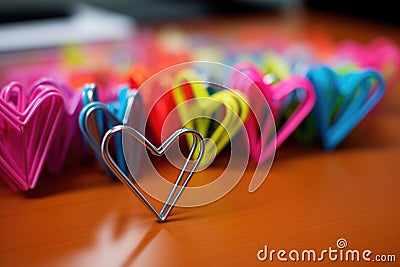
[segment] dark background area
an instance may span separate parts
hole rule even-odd
[[[399,26],[400,22],[399,9],[395,7],[396,2],[391,0],[369,1],[362,1],[326,0],[305,0],[305,6],[309,8],[320,10],[340,15],[345,15],[357,17],[370,20],[379,21],[384,23],[388,23],[393,24]]]
[[[192,1],[176,0],[115,0],[111,1],[103,0],[87,0],[82,2],[84,2],[121,13],[130,15],[139,23],[192,19],[200,16],[203,17],[209,15],[222,15],[255,12],[279,12],[285,9],[292,8],[298,8],[318,10],[340,15],[359,17],[363,19],[378,21],[398,25],[400,24],[397,8],[394,8],[395,1],[383,0],[370,3],[367,1],[319,0],[232,0],[204,1],[196,0]],[[0,0],[0,23],[4,23],[37,19],[60,17],[65,17],[70,14],[71,6],[74,2],[69,0],[58,1],[46,0],[38,0],[34,1],[26,0],[16,0],[10,1]]]

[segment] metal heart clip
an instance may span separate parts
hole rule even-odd
[[[197,132],[191,129],[180,129],[176,131],[169,137],[158,147],[154,145],[143,135],[135,129],[128,126],[119,125],[113,127],[104,135],[101,146],[103,159],[110,169],[156,216],[161,221],[165,221],[188,183],[199,164],[202,158],[204,151],[203,137]],[[193,136],[194,141],[187,158],[169,194],[160,211],[158,211],[144,195],[134,182],[135,177],[132,179],[125,173],[121,169],[111,156],[110,151],[110,142],[113,136],[118,133],[122,133],[131,136],[148,149],[153,155],[160,156],[164,155],[174,142],[178,141],[179,137],[185,135],[189,134]],[[190,169],[188,169],[189,163],[195,152],[197,146],[199,149],[199,153]],[[130,150],[132,148],[125,148],[126,150]],[[184,176],[187,171],[186,177]]]

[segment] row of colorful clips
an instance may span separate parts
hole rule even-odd
[[[117,90],[104,92],[97,88],[96,84],[87,84],[80,90],[74,90],[56,81],[44,78],[28,88],[24,88],[18,82],[13,82],[3,87],[0,93],[0,175],[10,187],[17,191],[27,191],[35,188],[44,167],[55,173],[60,172],[69,152],[76,151],[82,154],[81,147],[87,147],[86,152],[93,151],[109,176],[114,177],[101,155],[101,145],[104,134],[114,126],[126,124],[149,129],[146,133],[156,143],[162,141],[164,123],[171,111],[186,100],[200,98],[212,98],[225,106],[225,110],[231,110],[245,127],[248,137],[251,158],[257,163],[264,161],[272,152],[270,148],[261,141],[264,135],[270,135],[269,130],[255,120],[255,113],[249,107],[257,106],[259,99],[254,98],[248,88],[235,85],[236,80],[232,77],[231,90],[221,90],[208,86],[190,85],[175,89],[155,103],[150,109],[143,100],[140,90],[136,90],[137,80],[122,86]],[[276,129],[276,147],[278,148],[291,136],[304,143],[318,143],[328,150],[336,148],[360,122],[381,100],[385,91],[385,80],[375,68],[351,69],[344,72],[335,70],[325,65],[312,66],[304,76],[294,75],[279,77],[271,72],[262,71],[258,66],[249,61],[235,64],[233,68],[245,74],[256,86],[268,103]],[[187,118],[191,112],[182,107],[178,111],[182,127],[194,129],[205,137],[213,139],[219,154],[234,137],[223,132],[216,134],[220,129],[205,119],[187,123]],[[114,140],[114,158],[123,172],[128,172],[124,158],[121,135]],[[185,69],[180,73],[179,86],[186,81],[196,80],[196,71],[192,69]],[[224,124],[235,134],[239,132],[238,121],[228,121]],[[208,108],[200,110],[196,107],[196,115],[210,116],[216,110]],[[207,160],[207,146],[204,160]]]

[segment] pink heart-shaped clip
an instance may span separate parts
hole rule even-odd
[[[300,76],[292,76],[275,84],[266,83],[263,76],[255,66],[249,63],[240,63],[235,67],[248,76],[257,86],[269,104],[275,121],[279,120],[282,115],[281,113],[282,109],[292,93],[302,90],[304,95],[300,98],[299,103],[293,112],[277,131],[276,136],[276,148],[280,147],[282,144],[311,111],[314,105],[316,98],[315,92],[313,87],[309,80]],[[265,161],[273,152],[275,148],[268,144],[270,138],[266,137],[271,135],[271,129],[274,125],[270,118],[266,118],[260,127],[253,113],[245,123],[246,129],[248,133],[250,146],[250,153],[253,159],[258,163]],[[257,107],[257,100],[251,97],[251,93],[248,86],[247,90],[243,88],[239,89],[249,96],[250,104],[251,107]],[[253,111],[262,114],[266,111],[260,110]]]
[[[64,104],[62,96],[56,88],[49,86],[39,85],[35,87],[27,94],[20,84],[13,82],[4,87],[0,94],[0,170],[1,176],[15,191],[19,190],[26,191],[35,187],[55,136],[56,131],[63,112]]]
[[[379,71],[385,79],[387,84],[390,85],[396,80],[398,75],[400,72],[400,48],[392,41],[385,37],[381,36],[374,39],[370,42],[366,44],[359,43],[352,40],[346,40],[339,43],[336,49],[335,56],[339,59],[350,60],[362,68],[373,68]]]
[[[78,124],[79,114],[83,107],[82,94],[79,90],[73,90],[65,85],[58,82],[50,78],[43,78],[36,82],[33,88],[37,88],[39,86],[44,86],[57,88],[64,100],[64,110],[62,118],[57,131],[57,138],[55,139],[48,157],[47,164],[46,164],[49,171],[53,173],[59,173],[63,166],[68,153],[70,150],[79,151],[83,144],[83,139]]]

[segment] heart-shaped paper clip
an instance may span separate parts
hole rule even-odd
[[[382,77],[376,70],[359,70],[340,75],[330,68],[326,66],[310,69],[307,76],[314,86],[317,96],[317,100],[314,108],[311,114],[317,125],[319,136],[325,149],[330,150],[335,148],[373,108],[383,96],[385,89],[385,85]]]
[[[120,89],[120,90],[117,102],[112,102],[107,105],[98,101],[93,101],[84,107],[80,113],[79,120],[79,125],[85,139],[90,145],[95,153],[98,160],[103,166],[106,172],[112,177],[114,177],[103,161],[100,148],[102,138],[107,130],[116,125],[126,124],[127,114],[131,114],[134,109],[139,113],[142,109],[142,102],[140,96],[136,90],[130,90],[124,87]],[[122,143],[121,136],[119,136],[115,141],[115,145],[114,149],[117,162],[122,170],[127,174],[127,166],[125,162],[124,153],[122,147]],[[96,100],[96,87],[91,87],[92,93],[90,93]]]
[[[27,191],[35,187],[39,178],[44,165],[47,159],[58,129],[60,120],[63,114],[64,104],[63,97],[57,89],[49,85],[39,85],[35,86],[27,93],[20,84],[13,82],[3,88],[0,95],[0,169],[1,175],[10,187],[17,191],[18,190]]]
[[[54,173],[58,173],[62,170],[63,165],[71,146],[75,146],[75,151],[81,147],[81,143],[82,137],[79,128],[78,122],[79,114],[82,108],[82,99],[80,91],[74,91],[70,88],[50,78],[42,78],[34,84],[34,88],[38,86],[50,86],[54,88],[57,88],[63,97],[64,101],[64,113],[57,131],[57,137],[54,141],[46,164],[49,171]]]
[[[200,166],[208,166],[213,160],[215,155],[221,152],[235,135],[238,133],[242,124],[247,118],[249,111],[248,105],[244,95],[237,91],[231,90],[226,90],[210,93],[207,87],[199,81],[201,80],[197,73],[193,70],[189,69],[178,73],[176,77],[176,86],[172,91],[179,115],[184,127],[189,129],[193,129],[200,133],[203,137],[207,137],[214,142],[206,142],[204,157]],[[217,119],[214,114],[222,109],[224,110],[222,118],[217,120],[219,124],[210,134],[212,118]],[[193,140],[191,136],[187,136],[188,147],[192,146]],[[215,153],[210,153],[215,143]]]
[[[235,67],[250,78],[257,86],[269,104],[277,125],[281,124],[276,134],[276,147],[279,147],[289,136],[311,111],[315,102],[315,93],[312,84],[306,78],[298,76],[291,76],[286,79],[274,84],[266,83],[264,77],[256,67],[250,63],[240,63]],[[258,135],[259,124],[253,117],[245,123],[249,137],[251,157],[258,163],[262,162],[270,156],[273,150],[266,142],[270,142],[268,138],[263,138],[263,135],[270,135],[271,127],[268,121],[261,126],[261,133]],[[298,104],[294,111],[285,121],[281,122],[282,116],[282,110],[293,93],[297,93],[299,91]],[[248,96],[251,102],[251,92],[247,91],[251,88],[240,88]],[[256,106],[256,103],[250,103],[251,106]]]
[[[352,40],[347,40],[340,42],[337,46],[334,56],[336,61],[350,61],[360,68],[374,68],[380,73],[381,73],[388,87],[395,80],[400,72],[400,50],[394,42],[385,37],[381,36],[374,39],[370,42],[366,44],[362,44]]]
[[[84,85],[82,91],[82,95],[83,107],[85,107],[92,103],[99,102],[100,102],[100,98],[99,100],[97,85],[94,83],[89,83]],[[96,117],[96,127],[98,132],[103,133],[105,132],[104,126],[104,122],[103,122],[101,113],[97,112],[94,116]],[[82,116],[81,114],[80,117]]]
[[[261,59],[261,64],[262,73],[266,73],[265,77],[264,75],[264,80],[269,81],[268,83],[273,83],[277,81],[283,80],[290,76],[291,74],[291,70],[290,63],[286,60],[280,55],[276,52],[272,51],[267,51],[262,54]]]
[[[139,132],[137,130],[127,126],[119,125],[109,130],[104,136],[101,146],[102,154],[104,160],[110,169],[157,217],[161,221],[165,221],[172,210],[202,159],[204,152],[204,146],[202,136],[196,131],[189,129],[180,129],[175,132],[169,137],[158,147],[155,146]],[[194,141],[184,165],[175,181],[174,185],[167,198],[161,210],[159,211],[155,208],[134,183],[135,174],[131,180],[128,176],[113,159],[109,150],[111,138],[117,133],[126,134],[134,138],[139,141],[139,143],[146,147],[153,155],[160,156],[164,155],[174,142],[178,140],[180,136],[189,134],[193,136]],[[193,158],[196,147],[199,147],[199,153],[197,157],[195,157],[194,163],[190,169],[188,166],[191,159]]]
[[[268,73],[267,81],[274,82],[274,78],[278,81],[287,79],[291,76],[305,76],[310,68],[317,61],[316,54],[318,51],[307,43],[294,43],[289,45],[282,54],[274,53],[268,53],[264,55],[263,65],[266,66],[264,73]],[[317,131],[315,124],[311,116],[307,116],[296,128],[291,135],[298,141],[304,144],[310,144],[316,139]],[[281,110],[281,121],[286,121],[297,108],[301,99],[301,94],[299,97],[299,92],[295,92],[288,96]]]
[[[108,93],[103,93],[103,97],[104,98],[100,99],[97,84],[93,83],[87,83],[83,86],[82,91],[82,96],[83,108],[91,103],[97,102],[108,103],[112,103],[112,101],[116,101],[116,98],[112,92]],[[103,133],[106,131],[105,128],[104,123],[101,112],[97,112],[93,115],[96,117],[96,123],[95,125],[98,131],[98,132]],[[84,144],[86,148],[87,149],[88,149],[87,144],[85,138],[84,139]]]

